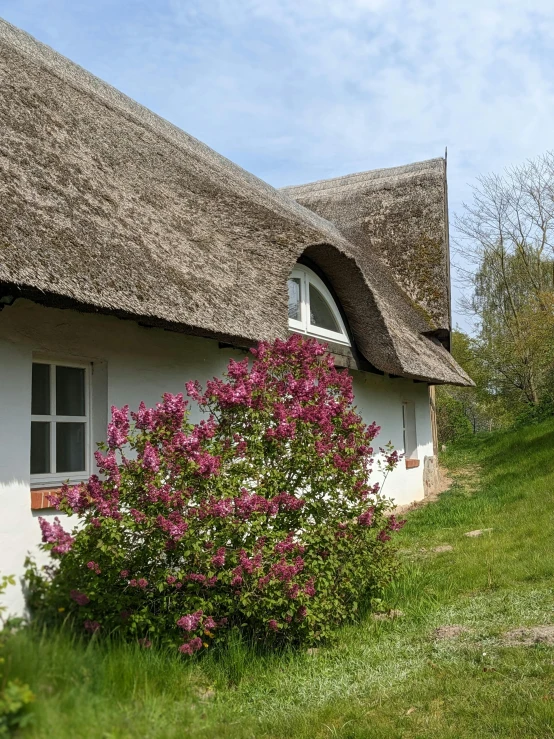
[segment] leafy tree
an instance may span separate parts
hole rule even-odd
[[[512,416],[507,412],[504,401],[491,379],[490,369],[483,359],[478,341],[459,330],[453,330],[451,337],[451,349],[453,356],[475,382],[475,387],[438,386],[436,390],[437,414],[437,426],[439,441],[446,442],[467,434],[485,430],[490,431],[510,424],[513,420]]]
[[[471,356],[471,368],[465,367],[478,385],[472,398],[477,402],[474,428],[481,427],[483,412],[491,427],[498,421],[504,423],[522,413],[526,408],[541,405],[554,389],[554,153],[550,152],[535,160],[507,170],[501,175],[489,175],[478,178],[471,203],[464,206],[464,211],[456,220],[458,247],[468,268],[461,269],[463,278],[470,289],[461,306],[477,320],[478,330],[474,338],[468,339]],[[465,396],[472,397],[471,390]]]

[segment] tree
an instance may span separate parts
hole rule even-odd
[[[464,205],[464,213],[455,219],[458,248],[468,266],[460,271],[471,293],[461,306],[478,320],[479,331],[471,346],[474,368],[481,367],[478,387],[492,399],[501,399],[506,411],[515,414],[526,406],[536,406],[552,391],[554,352],[554,153],[550,152],[535,160],[507,170],[501,175],[482,176],[473,190],[472,203]]]
[[[436,389],[438,437],[441,442],[448,442],[467,434],[485,430],[489,431],[507,425],[512,419],[506,411],[502,396],[498,393],[491,379],[489,367],[482,359],[479,342],[459,330],[453,330],[451,337],[451,351],[456,360],[476,383],[476,387],[440,386]]]

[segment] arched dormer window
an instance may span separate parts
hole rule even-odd
[[[288,305],[289,326],[291,330],[321,339],[346,345],[350,345],[346,328],[334,299],[323,281],[310,268],[299,264],[292,272],[288,281],[288,292],[289,296]]]

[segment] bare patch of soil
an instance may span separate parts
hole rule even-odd
[[[468,532],[464,533],[464,536],[472,538],[478,537],[486,533],[490,533],[494,529],[490,528],[484,528],[486,529],[475,530]]]
[[[447,626],[442,626],[435,629],[433,633],[435,640],[442,640],[456,638],[470,632],[470,629],[464,626],[458,625],[449,625]]]
[[[441,553],[453,551],[453,547],[454,546],[446,544],[448,545],[440,545],[434,548],[432,551],[436,553]]]
[[[479,488],[479,476],[482,469],[477,465],[466,465],[468,466],[456,469],[454,476],[455,481],[459,483],[467,494],[471,495]]]
[[[503,645],[511,646],[532,646],[536,644],[544,644],[550,646],[554,646],[554,625],[540,625],[532,627],[521,627],[505,633],[502,638]]]
[[[373,613],[373,619],[378,621],[387,620],[392,620],[396,618],[404,617],[404,612],[398,609],[392,609],[387,612],[381,613]]]

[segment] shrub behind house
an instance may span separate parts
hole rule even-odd
[[[402,523],[384,515],[388,503],[369,479],[373,462],[373,441],[380,429],[374,424],[367,426],[352,408],[352,381],[348,372],[335,369],[332,358],[319,343],[296,336],[252,349],[253,360],[230,361],[225,378],[209,381],[203,390],[197,382],[187,383],[187,393],[206,415],[197,425],[189,421],[188,400],[167,393],[154,410],[141,405],[135,413],[113,407],[106,447],[95,456],[102,475],[76,487],[66,487],[56,504],[60,510],[80,515],[80,527],[67,534],[57,520],[42,520],[43,545],[57,562],[44,573],[29,569],[32,604],[46,618],[72,618],[80,628],[103,633],[118,631],[149,646],[152,641],[170,644],[189,654],[205,648],[238,626],[258,638],[312,642],[327,637],[339,623],[355,618],[359,599],[377,597],[394,572],[395,560],[387,542]],[[385,472],[393,468],[398,457],[390,450],[385,456]]]

